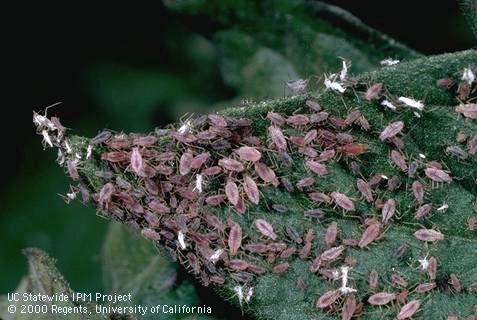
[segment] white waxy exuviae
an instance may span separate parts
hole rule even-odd
[[[390,66],[398,64],[400,61],[400,60],[389,58],[387,58],[385,59],[380,62],[382,64],[380,65],[386,66]]]
[[[396,106],[393,105],[390,101],[386,100],[385,100],[381,102],[381,105],[389,109],[394,111],[395,110],[397,109]]]
[[[194,190],[196,190],[200,193],[202,193],[203,178],[201,174],[197,174],[196,177],[196,181]]]
[[[429,265],[429,261],[428,260],[424,258],[425,259],[418,259],[418,261],[420,264],[421,269],[423,270],[427,270]]]
[[[53,145],[51,141],[50,137],[47,131],[48,130],[42,130],[43,142],[44,144],[48,144],[51,147],[53,147]]]
[[[179,229],[178,234],[178,241],[180,246],[182,250],[186,249],[187,245],[186,246],[184,234],[181,229],[180,231]]]
[[[324,84],[327,90],[331,90],[336,91],[340,93],[344,93],[346,89],[339,83],[325,76]]]
[[[418,110],[421,111],[424,109],[424,104],[421,102],[411,98],[405,97],[399,97],[398,100],[405,104],[407,106]]]
[[[218,249],[209,257],[209,261],[211,261],[214,265],[220,258],[220,257],[224,251],[223,249]]]
[[[88,145],[86,155],[86,159],[89,159],[91,157],[92,151],[92,145]]]
[[[475,75],[470,68],[465,68],[462,76],[462,80],[466,82],[467,84],[471,85],[475,80]]]
[[[341,270],[341,274],[342,284],[340,288],[340,291],[344,294],[356,292],[357,290],[353,288],[351,288],[347,286],[348,278],[349,267],[347,266],[343,266],[339,269]]]
[[[446,211],[448,209],[449,205],[447,203],[443,203],[440,207],[436,209],[436,210],[440,212],[442,211]]]

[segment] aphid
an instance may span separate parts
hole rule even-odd
[[[323,309],[329,306],[335,302],[341,295],[341,292],[338,288],[337,290],[329,291],[325,293],[317,300],[316,305],[317,308]]]
[[[177,131],[179,132],[171,132],[171,136],[178,141],[184,143],[192,143],[196,141],[197,141],[198,138],[193,134],[189,132],[183,132]],[[179,131],[181,129],[180,127]]]
[[[318,135],[318,133],[316,129],[313,129],[308,132],[307,133],[304,137],[304,141],[305,145],[310,143],[314,141]]]
[[[315,237],[315,230],[314,230],[311,228],[306,232],[305,237],[303,240],[303,241],[308,242],[312,242]]]
[[[413,300],[403,306],[397,316],[397,320],[402,320],[407,319],[413,316],[417,311],[420,307],[421,303],[420,300]]]
[[[130,145],[130,141],[128,136],[124,134],[121,134],[113,136],[108,142],[107,142],[110,147],[114,149],[121,149],[128,148]]]
[[[342,312],[342,320],[351,320],[351,319],[357,310],[357,306],[355,297],[353,296],[355,295],[351,295],[347,297],[343,305]]]
[[[298,136],[293,136],[289,137],[289,139],[292,143],[299,147],[303,148],[305,145],[305,141],[304,137]]]
[[[150,228],[145,228],[141,230],[141,233],[144,237],[154,241],[160,241],[161,237],[159,233],[154,230]]]
[[[293,192],[294,190],[293,184],[291,183],[287,177],[282,177],[281,179],[281,183],[283,187],[284,187],[287,192]]]
[[[309,270],[310,272],[315,273],[320,269],[322,263],[322,259],[321,255],[319,255],[315,257],[310,265]]]
[[[401,287],[407,287],[408,283],[407,282],[403,277],[396,273],[393,273],[391,276],[391,280],[393,284],[393,285]]]
[[[473,155],[477,154],[477,135],[475,135],[468,141],[468,145],[467,145],[469,150],[469,154]]]
[[[337,235],[338,231],[338,226],[336,222],[332,222],[328,227],[325,234],[325,242],[328,247],[332,245],[336,240]]]
[[[424,283],[420,284],[415,288],[415,292],[418,293],[424,293],[429,291],[435,288],[436,287],[436,283],[435,282],[432,282],[428,283]]]
[[[458,99],[461,101],[465,101],[469,97],[470,89],[468,84],[467,83],[463,83],[461,82],[458,86],[457,91],[456,91]]]
[[[347,211],[355,211],[355,207],[353,201],[348,197],[344,194],[337,192],[332,192],[331,195],[336,204],[342,208]]]
[[[321,111],[321,107],[318,103],[311,100],[307,100],[306,99],[305,104],[311,111],[317,112]]]
[[[157,195],[159,194],[159,188],[157,184],[153,180],[149,178],[145,178],[144,180],[144,184],[146,189],[150,194]]]
[[[207,168],[203,170],[202,170],[201,174],[205,176],[211,176],[216,175],[222,172],[222,169],[218,166],[214,166]]]
[[[398,122],[389,123],[380,134],[379,138],[382,141],[389,139],[395,136],[399,133],[401,132],[404,127],[404,123],[401,121],[396,121]]]
[[[273,210],[280,213],[284,213],[288,211],[288,207],[286,205],[280,204],[273,204],[272,207]]]
[[[101,156],[101,160],[106,160],[106,161],[115,163],[118,162],[125,162],[129,161],[130,158],[127,153],[113,151],[111,152],[107,152],[102,154]]]
[[[218,127],[227,127],[227,122],[224,117],[221,116],[216,114],[210,114],[209,113],[208,118],[211,124]]]
[[[324,216],[324,212],[320,209],[316,208],[314,209],[309,209],[304,211],[304,216],[314,218],[318,218],[318,219],[323,217]]]
[[[274,232],[273,228],[268,222],[263,219],[256,219],[255,221],[255,225],[259,232],[263,234],[265,236],[272,239],[272,240],[276,240],[277,236]]]
[[[220,233],[224,232],[225,228],[224,224],[222,222],[217,216],[210,214],[204,214],[204,217],[206,222],[209,226],[214,228],[218,230]]]
[[[350,156],[357,156],[367,152],[368,150],[368,146],[367,144],[355,143],[352,143],[341,146],[338,146],[336,150],[339,152],[343,153]]]
[[[452,86],[453,84],[453,80],[448,78],[441,78],[443,79],[439,79],[436,81],[436,85],[440,87],[446,87],[448,88]]]
[[[241,283],[246,283],[254,276],[250,273],[242,271],[237,271],[239,272],[230,273],[230,277],[234,280]],[[236,288],[235,286],[234,290]]]
[[[379,293],[374,294],[368,298],[368,302],[372,305],[383,305],[387,304],[392,301],[396,298],[396,294],[392,293],[383,292],[379,292]]]
[[[327,261],[332,261],[338,258],[345,249],[345,247],[341,245],[340,246],[334,247],[327,250],[322,253],[321,256],[322,260]]]
[[[416,161],[411,161],[408,168],[408,176],[410,177],[414,177],[416,173],[419,166],[419,163]]]
[[[373,199],[372,191],[368,183],[361,179],[357,179],[357,188],[368,203],[373,201]]]
[[[322,203],[320,202],[326,203],[330,203],[331,201],[331,197],[321,192],[312,192],[308,194],[309,198],[315,202]]]
[[[230,260],[228,264],[228,268],[233,270],[240,271],[245,270],[247,269],[249,265],[247,261],[238,259],[232,259],[234,260]]]
[[[152,135],[147,135],[149,136],[141,136],[134,138],[133,143],[135,145],[141,146],[144,147],[153,145],[157,142],[158,138]]]
[[[402,102],[404,105],[418,110],[418,111],[422,111],[424,108],[424,104],[421,102],[411,98],[405,97],[399,97],[398,100]]]
[[[225,187],[225,193],[227,197],[227,198],[232,205],[237,205],[240,199],[240,196],[238,187],[236,183],[230,179],[228,179],[226,184]]]
[[[354,140],[354,139],[350,134],[344,133],[339,133],[336,135],[337,143],[342,145],[351,144]]]
[[[100,204],[104,204],[110,201],[112,195],[115,191],[115,185],[109,182],[110,183],[106,183],[101,189],[98,196],[98,201]]]
[[[246,175],[244,177],[244,190],[247,196],[252,203],[257,204],[259,203],[260,195],[258,188],[255,182],[250,176]]]
[[[294,115],[287,118],[286,122],[291,125],[299,126],[303,126],[307,125],[310,121],[310,120],[306,115],[300,114],[296,114],[298,115]]]
[[[269,134],[272,141],[275,145],[277,149],[282,150],[286,150],[287,146],[287,143],[284,136],[282,132],[278,127],[270,126],[268,129]]]
[[[290,247],[286,249],[280,254],[280,258],[285,259],[289,258],[292,255],[296,252],[296,248],[294,247]]]
[[[282,165],[286,167],[291,167],[293,164],[293,160],[290,155],[286,152],[285,151],[281,151],[280,153],[279,151],[279,158]]]
[[[299,257],[302,259],[306,259],[310,254],[312,246],[311,242],[306,242],[305,244],[299,252]]]
[[[272,270],[273,273],[278,274],[285,272],[289,267],[289,264],[285,262],[286,263],[279,264],[275,266]]]
[[[438,231],[431,229],[419,229],[421,230],[417,230],[414,234],[417,239],[422,241],[429,242],[439,241],[444,239],[444,235]]]
[[[130,160],[131,166],[131,167],[134,173],[138,174],[136,175],[141,175],[143,171],[144,165],[143,160],[138,148],[136,147],[132,149]]]
[[[255,166],[255,171],[259,176],[261,179],[267,183],[270,183],[275,186],[275,187],[279,185],[278,179],[277,179],[274,171],[266,165],[262,163],[258,162],[256,162],[254,168]]]
[[[348,246],[353,247],[357,247],[359,242],[358,240],[354,239],[343,239],[342,242],[342,244]]]
[[[369,285],[371,289],[376,289],[378,284],[379,275],[378,275],[377,271],[373,270],[372,270],[369,275]]]
[[[203,164],[207,162],[207,161],[210,157],[210,153],[206,152],[196,156],[190,160],[190,168],[193,169],[199,169]]]
[[[457,292],[461,292],[463,289],[463,287],[458,277],[454,274],[450,274],[450,283],[452,286],[453,290]]]
[[[345,119],[333,116],[331,116],[328,118],[328,122],[334,127],[339,128],[344,128],[348,125],[347,124],[345,120]]]
[[[266,269],[260,266],[251,264],[248,264],[247,271],[249,271],[255,274],[262,274],[266,272]]]
[[[220,194],[218,195],[208,196],[205,200],[205,202],[209,205],[213,206],[217,206],[224,202],[227,197],[226,195]]]
[[[396,297],[396,301],[398,305],[401,305],[405,303],[409,294],[409,291],[405,289],[403,289]]]
[[[424,189],[422,184],[418,181],[414,181],[412,185],[412,188],[414,196],[420,205],[421,204],[422,204],[424,200]]]
[[[388,200],[387,200],[382,209],[382,222],[385,224],[387,224],[392,217],[394,216],[396,209],[396,202],[394,199],[390,199]]]
[[[477,218],[475,217],[469,217],[467,221],[469,231],[473,231],[477,230]]]
[[[310,177],[306,177],[301,179],[296,183],[296,187],[301,190],[307,187],[309,187],[313,185],[314,183],[314,179]]]
[[[67,163],[67,168],[69,176],[74,180],[79,180],[80,178],[76,164],[76,162],[71,160],[69,160],[65,163]]]
[[[272,252],[270,252],[269,254],[268,252],[267,258],[268,259],[266,259],[269,264],[274,264],[276,259],[276,254]]]
[[[230,255],[232,256],[236,255],[241,245],[242,241],[242,230],[239,224],[235,223],[231,226],[228,239],[228,246],[230,251]]]
[[[362,113],[358,110],[354,110],[350,112],[349,112],[346,117],[345,122],[348,125],[350,125],[356,122],[362,115]]]
[[[398,258],[398,259],[404,256],[407,252],[409,246],[405,243],[402,243],[395,252],[394,255],[394,257]]]
[[[94,145],[103,143],[110,139],[112,135],[111,132],[107,131],[102,131],[90,140],[90,144]]]
[[[471,103],[473,104],[468,103],[470,104],[462,104],[456,107],[455,110],[456,112],[461,113],[466,117],[469,118],[473,119],[477,119],[477,103]]]
[[[365,96],[364,98],[369,101],[375,99],[380,93],[382,89],[382,83],[377,83],[373,85],[366,91]]]
[[[245,138],[244,136],[242,142],[249,145],[254,146],[260,146],[261,144],[261,139],[255,136],[246,136]]]
[[[367,228],[363,233],[358,245],[361,249],[366,247],[375,240],[379,235],[380,231],[380,227],[381,227],[379,223],[374,223],[367,227]]]
[[[391,159],[395,165],[399,167],[403,172],[407,172],[408,171],[408,167],[406,161],[400,152],[396,151],[397,150],[392,150],[391,153]]]
[[[305,288],[305,281],[303,277],[298,277],[297,280],[297,288],[301,291],[303,292]]]
[[[310,115],[310,122],[313,123],[319,123],[328,119],[329,115],[329,113],[322,111],[323,112],[314,113]]]
[[[200,264],[198,259],[197,256],[192,253],[193,252],[188,252],[186,256],[188,260],[189,265],[191,266],[193,271],[195,274],[199,274],[200,272]]]
[[[245,169],[244,165],[240,162],[236,160],[229,158],[223,158],[218,161],[218,164],[225,169],[229,171],[240,172],[244,170]]]
[[[461,148],[457,146],[448,146],[445,151],[449,154],[453,156],[462,160],[464,160],[468,158],[468,153],[464,150]]]
[[[260,243],[250,243],[245,245],[245,249],[250,252],[255,253],[264,253],[268,251],[269,249],[269,248],[266,244]]]
[[[331,159],[335,156],[336,153],[334,149],[330,149],[326,150],[321,153],[320,154],[316,160],[316,161],[321,162],[327,161]]]
[[[284,117],[277,113],[272,112],[268,112],[266,118],[268,119],[274,124],[278,126],[285,124],[286,120]]]
[[[181,175],[185,175],[190,172],[191,168],[191,162],[193,158],[194,158],[192,154],[188,152],[186,152],[182,154],[182,155],[179,162],[179,172]]]
[[[154,212],[160,214],[165,214],[170,213],[170,209],[167,205],[162,202],[158,200],[153,200],[148,203],[148,207]]]
[[[427,272],[431,280],[435,280],[437,275],[437,261],[435,257],[431,256],[428,260]]]
[[[426,204],[421,206],[417,209],[415,216],[416,219],[421,219],[427,216],[430,212],[432,208],[432,205],[430,204]]]
[[[320,176],[326,175],[328,172],[328,171],[325,166],[318,162],[311,160],[306,161],[306,163],[307,166],[311,171]]]
[[[237,153],[242,160],[254,162],[259,161],[261,157],[261,153],[256,149],[252,147],[246,146],[244,146],[237,149],[233,152]]]

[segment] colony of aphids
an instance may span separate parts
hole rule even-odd
[[[353,108],[343,117],[336,116],[316,100],[308,100],[294,114],[286,115],[269,109],[258,121],[266,122],[266,132],[255,132],[254,119],[233,117],[222,114],[211,114],[188,119],[176,127],[161,129],[147,135],[101,132],[86,144],[73,146],[58,119],[34,114],[34,121],[45,145],[59,147],[58,162],[67,168],[70,177],[80,183],[65,197],[70,201],[79,193],[84,201],[92,201],[103,215],[125,223],[140,231],[143,236],[162,245],[205,284],[223,285],[227,280],[236,282],[235,292],[241,303],[253,299],[253,278],[265,273],[283,274],[290,266],[288,259],[309,260],[309,271],[320,278],[341,281],[341,287],[319,294],[315,304],[317,308],[342,314],[344,320],[361,314],[364,304],[380,306],[392,303],[398,306],[396,319],[408,319],[419,311],[421,299],[407,300],[411,284],[398,273],[393,273],[389,280],[398,291],[376,291],[380,279],[375,269],[369,275],[369,289],[374,293],[364,299],[358,293],[369,290],[356,287],[347,276],[357,262],[345,253],[350,249],[358,250],[368,248],[381,239],[398,214],[397,200],[381,196],[399,188],[409,189],[415,199],[415,220],[419,221],[445,209],[445,204],[430,203],[426,194],[441,184],[450,183],[455,179],[443,163],[428,160],[421,154],[411,161],[405,153],[405,144],[401,136],[408,128],[403,120],[385,123],[382,128],[372,128],[365,116],[359,109]],[[351,214],[356,211],[356,201],[363,201],[372,205],[380,215],[360,217],[361,235],[355,239],[338,239],[340,225],[335,220],[328,224],[324,234],[318,236],[311,227],[303,235],[290,225],[278,226],[254,214],[254,207],[263,205],[262,188],[278,188],[287,192],[305,193],[313,204],[302,213],[305,218],[323,218],[326,214],[325,208]],[[360,172],[355,160],[368,152],[369,146],[352,134],[356,131],[376,131],[380,141],[390,146],[389,163],[412,180],[406,184],[398,174],[390,178],[379,174],[357,178],[354,186],[362,199],[354,199],[341,189],[326,193],[314,187],[315,181],[329,174],[329,164],[346,158],[352,171]],[[477,104],[472,102],[477,86],[472,70],[466,68],[458,85],[452,79],[440,79],[436,85],[455,89],[460,103],[454,110],[466,118],[477,119]],[[386,91],[382,83],[374,83],[360,93],[366,101],[376,101],[386,109],[394,111],[410,107],[419,118],[424,109],[424,103],[409,97],[395,97]],[[477,132],[474,136],[458,135],[455,145],[445,147],[446,153],[463,160],[477,154]],[[342,72],[325,77],[325,88],[340,94],[352,89],[358,83],[348,75],[349,64],[343,62]],[[412,284],[414,292],[423,293],[436,289],[437,260],[433,256],[419,260],[420,268],[428,273],[428,282]],[[414,232],[415,238],[426,243],[443,240],[445,235],[437,229],[420,228]],[[288,178],[287,171],[296,165],[304,167],[308,174],[295,181]],[[455,292],[463,291],[458,275],[450,274],[449,281]],[[287,205],[274,203],[269,208],[280,215],[289,212]],[[230,207],[230,213],[225,219],[213,213],[211,208]],[[316,256],[311,253],[316,250],[315,237],[324,237],[325,246]],[[263,241],[253,242],[244,236],[245,230],[258,233]],[[238,223],[235,215],[247,215],[252,223],[246,225]],[[394,253],[397,258],[405,255],[408,248],[405,243]],[[476,217],[468,217],[468,230],[476,230]],[[86,171],[92,167],[97,168],[92,174],[101,185],[94,184]],[[305,290],[306,280],[299,276],[296,288]],[[288,84],[302,90],[306,80]],[[260,257],[252,262],[250,256]]]

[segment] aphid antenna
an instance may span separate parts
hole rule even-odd
[[[47,113],[49,109],[61,104],[62,104],[62,101],[60,101],[49,105],[46,107],[45,108],[43,111],[44,113],[44,117],[47,117]]]

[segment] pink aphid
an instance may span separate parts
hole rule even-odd
[[[411,317],[417,312],[420,307],[421,303],[420,300],[413,300],[403,306],[397,316],[397,320],[402,320],[407,319]]]
[[[382,141],[389,139],[396,136],[397,134],[401,132],[404,127],[404,123],[402,121],[399,121],[388,124],[380,134],[379,138]]]
[[[259,232],[263,234],[265,236],[272,239],[272,240],[276,240],[277,236],[274,231],[272,225],[263,219],[256,219],[255,221],[255,225]]]
[[[182,154],[182,155],[179,162],[179,172],[181,175],[185,175],[190,172],[191,168],[191,162],[194,157],[193,157],[192,153],[186,152]]]
[[[354,110],[350,112],[349,112],[346,117],[345,122],[348,125],[350,125],[356,122],[362,115],[362,113],[358,110]]]
[[[311,129],[304,137],[304,143],[307,144],[312,143],[316,138],[318,134],[317,130],[315,129]]]
[[[241,245],[242,241],[242,230],[239,224],[235,223],[234,223],[231,228],[229,233],[228,242],[228,246],[230,251],[230,255],[232,256],[236,255]]]
[[[331,201],[331,197],[321,192],[312,192],[308,194],[309,198],[315,202],[321,203],[330,203]]]
[[[424,283],[420,284],[415,288],[415,292],[418,293],[424,293],[429,291],[435,288],[436,287],[436,283],[434,282],[430,282],[432,283]]]
[[[428,260],[427,272],[431,280],[435,280],[437,275],[437,260],[435,257],[431,256]]]
[[[351,319],[356,311],[357,309],[356,299],[355,299],[354,295],[349,295],[346,299],[343,305],[342,312],[342,320],[351,320]]]
[[[379,276],[377,272],[378,271],[372,270],[369,275],[369,285],[371,289],[376,289],[378,285],[378,282]]]
[[[309,268],[310,272],[315,273],[320,269],[322,262],[322,260],[321,255],[318,255],[312,262]]]
[[[313,123],[318,123],[327,120],[329,116],[329,113],[322,111],[323,112],[314,113],[310,115],[310,122]]]
[[[315,159],[320,162],[328,161],[334,157],[336,153],[334,149],[329,149],[324,151],[317,157],[319,158]]]
[[[238,187],[236,183],[230,179],[228,179],[225,186],[225,193],[227,197],[227,198],[232,205],[237,205],[240,199],[240,196]]]
[[[422,204],[424,200],[424,189],[422,184],[418,181],[414,181],[412,185],[412,188],[414,196],[420,205],[421,204]]]
[[[240,162],[236,160],[229,158],[223,158],[219,160],[218,164],[225,169],[229,171],[240,172],[244,170],[245,169],[244,165]]]
[[[392,217],[394,216],[396,209],[396,202],[394,199],[390,199],[388,200],[387,200],[382,209],[382,222],[385,224],[387,224]]]
[[[395,165],[399,167],[403,172],[407,172],[408,171],[408,167],[405,159],[400,152],[396,151],[397,150],[392,150],[391,153],[391,159]]]
[[[338,231],[338,227],[337,223],[333,221],[328,227],[325,234],[325,242],[327,246],[331,246],[334,242],[335,243]]]
[[[417,230],[414,234],[417,239],[422,241],[429,242],[439,241],[444,239],[444,235],[438,231],[431,229],[419,229],[421,230]]]
[[[315,180],[313,178],[309,177],[306,177],[301,179],[296,183],[296,187],[299,189],[303,189],[307,187],[309,187],[313,185]]]
[[[268,245],[267,245],[263,243],[250,243],[246,245],[245,244],[245,249],[250,252],[255,253],[266,253],[269,249]]]
[[[374,224],[369,225],[365,231],[363,233],[358,245],[361,249],[366,247],[375,240],[379,236],[380,232],[381,225],[378,223],[372,223]]]
[[[256,149],[252,147],[246,146],[244,146],[237,149],[234,152],[239,155],[239,156],[242,160],[254,162],[259,161],[261,157],[261,153]]]
[[[470,139],[469,140],[467,146],[468,146],[469,154],[473,155],[477,154],[477,134]]]
[[[153,145],[157,142],[158,138],[152,135],[147,135],[149,136],[141,136],[134,138],[133,143],[135,145],[142,146],[144,147]]]
[[[382,89],[382,83],[377,83],[373,85],[366,91],[365,96],[364,98],[369,101],[375,99],[380,93]]]
[[[210,153],[209,152],[205,152],[196,156],[192,159],[190,163],[190,167],[193,169],[199,169],[204,164],[205,164],[210,157]]]
[[[148,207],[154,212],[160,214],[165,214],[170,213],[170,211],[171,209],[164,203],[158,200],[153,200],[148,203]]]
[[[209,205],[213,206],[217,206],[224,202],[227,197],[225,196],[227,195],[220,194],[219,195],[215,195],[209,196],[205,199],[205,202]]]
[[[136,147],[132,149],[130,160],[131,166],[131,170],[132,168],[133,172],[139,175],[142,173],[143,167],[143,159],[137,147]]]
[[[299,126],[303,126],[309,124],[310,120],[308,117],[308,116],[301,114],[296,114],[298,115],[294,115],[287,118],[286,122],[291,125]]]
[[[477,119],[477,103],[470,103],[468,104],[462,104],[456,107],[455,110],[456,112],[461,113],[466,117],[469,118],[473,119]]]
[[[220,127],[227,127],[227,123],[224,117],[221,116],[216,114],[209,114],[208,117],[209,121],[215,126]]]
[[[443,170],[432,167],[429,167],[425,169],[425,173],[427,177],[436,182],[450,182],[453,180],[452,179],[449,174],[448,174],[444,171]]]
[[[98,200],[99,203],[102,204],[109,202],[113,193],[115,192],[115,188],[114,184],[110,183],[106,183],[101,189],[99,193]]]
[[[65,163],[67,163],[67,168],[69,176],[74,180],[79,180],[80,178],[77,167],[75,162],[71,160],[69,160]]]
[[[258,274],[262,274],[266,272],[267,270],[264,268],[260,266],[252,264],[249,264],[247,268],[247,270],[253,273]]]
[[[273,273],[278,274],[285,272],[289,267],[289,264],[285,262],[286,263],[279,264],[275,266],[272,270]]]
[[[247,269],[249,265],[247,261],[239,259],[233,259],[229,261],[228,266],[229,269],[240,271],[245,270]]]
[[[450,274],[450,284],[451,284],[453,289],[457,292],[461,292],[463,289],[463,287],[461,283],[459,278],[454,274]]]
[[[216,175],[222,172],[222,171],[221,167],[217,166],[213,166],[202,170],[201,174],[207,176],[211,176]]]
[[[349,197],[344,194],[337,192],[332,192],[331,195],[336,204],[342,208],[347,211],[355,211],[355,207],[353,202]]]
[[[421,219],[425,217],[431,212],[432,206],[431,204],[427,204],[420,206],[417,210],[415,216],[416,219]]]
[[[316,102],[311,100],[307,100],[306,102],[305,100],[305,104],[311,111],[316,112],[317,112],[321,111],[321,107],[319,103]]]
[[[271,112],[268,112],[266,118],[270,120],[274,125],[280,126],[284,124],[285,124],[286,120],[283,116],[277,113],[273,112],[269,111]]]
[[[368,203],[373,201],[373,197],[371,188],[368,183],[361,179],[357,179],[357,188]]]
[[[387,304],[395,299],[396,299],[396,294],[392,293],[384,292],[381,292],[374,294],[368,298],[368,302],[372,305],[383,305]]]
[[[333,304],[341,295],[341,290],[337,289],[338,290],[329,291],[325,293],[317,300],[316,305],[317,308],[323,309]]]
[[[277,179],[274,171],[266,165],[262,163],[256,161],[255,166],[255,170],[261,179],[267,183],[270,183],[275,186],[275,187],[279,185],[279,183],[278,179]]]
[[[307,166],[311,171],[320,176],[326,175],[328,172],[327,168],[325,166],[318,162],[313,160],[309,160],[305,162]]]
[[[334,247],[329,249],[325,251],[321,254],[321,257],[323,261],[332,261],[338,258],[342,253],[345,249],[345,247],[341,245],[340,246]]]
[[[277,127],[271,126],[268,129],[269,134],[272,141],[275,145],[277,149],[282,150],[286,150],[287,146],[287,143],[282,131]]]
[[[407,287],[408,283],[402,276],[397,273],[393,273],[391,276],[391,280],[393,285],[400,287]]]
[[[244,177],[244,190],[247,196],[252,203],[257,204],[259,203],[260,195],[258,188],[255,182],[250,176],[246,175]]]

